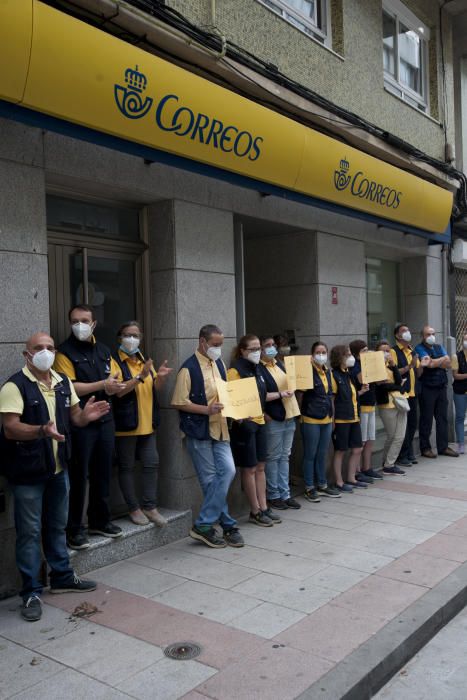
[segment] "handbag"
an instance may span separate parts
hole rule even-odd
[[[408,401],[406,397],[399,392],[391,392],[391,396],[394,406],[396,410],[402,413],[406,413],[410,411],[410,406]]]

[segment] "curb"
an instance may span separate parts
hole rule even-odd
[[[296,698],[296,700],[364,700],[370,700],[393,676],[455,616],[467,605],[467,563],[465,563],[411,605],[336,666]]]

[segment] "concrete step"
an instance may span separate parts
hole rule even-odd
[[[108,538],[90,535],[90,548],[78,551],[69,550],[71,564],[76,572],[81,575],[98,568],[106,566],[155,548],[162,546],[187,536],[192,524],[192,517],[191,510],[181,511],[176,511],[164,509],[159,509],[161,514],[168,520],[168,526],[160,528],[151,523],[144,526],[138,526],[134,524],[127,518],[120,518],[112,521],[123,529],[123,535],[118,538]]]

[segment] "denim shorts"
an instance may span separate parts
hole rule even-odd
[[[267,442],[266,425],[245,420],[241,423],[235,422],[232,427],[231,432],[231,446],[235,464],[237,467],[250,468],[255,466],[260,462],[265,462],[267,455]]]

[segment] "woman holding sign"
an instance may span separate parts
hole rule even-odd
[[[332,348],[331,352],[332,382],[332,390],[334,397],[334,429],[333,436],[334,451],[333,464],[337,489],[341,492],[353,492],[353,488],[357,487],[368,488],[367,483],[356,480],[355,476],[360,460],[363,445],[360,425],[358,396],[357,389],[348,370],[355,366],[355,359],[347,345],[337,345]],[[342,475],[342,464],[344,455],[349,448],[351,452],[348,464],[347,482],[344,483]],[[363,385],[361,392],[368,390],[368,385]]]
[[[295,499],[291,498],[289,483],[289,460],[295,432],[295,417],[299,415],[300,411],[294,391],[289,390],[284,364],[277,357],[278,351],[273,337],[267,336],[261,338],[262,353],[259,368],[265,382],[267,390],[265,413],[267,444],[266,473],[267,501],[272,508],[283,510],[288,508],[299,509],[300,505]]]
[[[231,430],[231,445],[235,463],[241,470],[241,478],[242,486],[250,505],[250,522],[265,527],[271,527],[275,522],[280,523],[281,519],[268,508],[266,497],[266,488],[265,465],[267,454],[267,441],[264,414],[260,416],[234,421]],[[250,333],[241,338],[233,353],[233,360],[232,365],[227,374],[228,381],[254,377],[256,381],[263,411],[266,403],[267,389],[264,378],[259,367],[261,356],[261,345],[258,337]]]
[[[328,349],[325,343],[318,341],[313,344],[311,350],[313,374],[313,388],[304,392],[301,403],[301,431],[304,451],[303,470],[305,485],[304,498],[311,502],[320,502],[321,497],[341,498],[340,492],[327,484],[326,471],[327,452],[331,441],[333,414],[333,401],[331,372],[328,368]]]
[[[380,415],[387,435],[383,450],[383,475],[404,475],[405,471],[399,468],[396,463],[406,433],[407,413],[397,409],[395,404],[391,397],[391,392],[400,392],[402,384],[401,374],[394,361],[389,344],[387,340],[381,340],[377,344],[375,349],[384,352],[387,370],[387,381],[376,384],[376,397]]]

